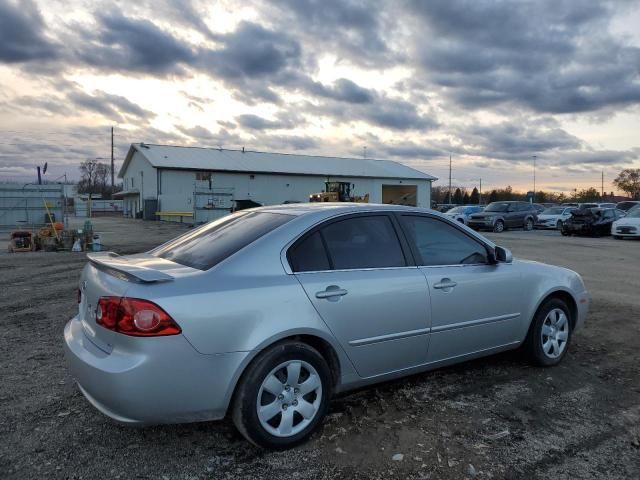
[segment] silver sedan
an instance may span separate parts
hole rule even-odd
[[[65,352],[72,373],[90,404],[116,421],[129,424],[171,423],[221,419],[229,413],[240,431],[249,441],[266,448],[287,448],[306,439],[321,422],[333,394],[522,346],[537,365],[555,366],[566,354],[573,332],[584,322],[590,300],[579,275],[564,268],[512,259],[511,254],[465,226],[431,210],[395,206],[324,203],[265,207],[239,212],[193,230],[149,252],[125,257],[112,253],[92,253],[80,279],[78,314],[64,327]]]

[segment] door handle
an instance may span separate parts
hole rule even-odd
[[[435,289],[451,289],[457,286],[457,283],[448,278],[442,278],[441,281],[433,285],[434,290]]]
[[[321,299],[329,299],[333,297],[337,297],[347,295],[348,291],[337,286],[333,285],[327,287],[324,291],[320,291],[315,294],[316,298]]]

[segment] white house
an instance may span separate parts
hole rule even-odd
[[[290,202],[308,202],[310,194],[324,191],[326,181],[350,182],[352,195],[369,195],[370,203],[399,203],[425,207],[430,207],[431,183],[437,178],[399,163],[387,160],[359,159],[207,148],[141,144],[132,144],[118,175],[123,180],[124,190],[117,195],[124,199],[124,215],[151,218],[158,212],[161,219],[178,220],[191,217],[197,223],[227,214],[233,206],[239,203],[269,205]]]

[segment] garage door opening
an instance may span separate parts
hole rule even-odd
[[[417,206],[417,185],[382,185],[382,203],[387,204],[392,204],[410,206]]]

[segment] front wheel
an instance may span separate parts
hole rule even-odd
[[[306,440],[325,416],[332,391],[331,374],[327,363],[317,350],[301,342],[286,342],[274,346],[259,355],[250,365],[240,381],[234,397],[233,410],[233,421],[242,435],[257,446],[279,450],[292,447]]]
[[[617,235],[613,235],[613,238],[617,240],[621,240],[624,238],[621,236]]]
[[[561,230],[561,235],[564,236],[571,236],[571,233],[564,229]]]
[[[560,220],[559,220],[556,225],[556,229],[561,231],[563,227],[563,222]]]
[[[500,233],[504,231],[504,222],[501,220],[497,220],[495,224],[494,225],[493,231],[497,233]]]
[[[524,346],[531,360],[539,366],[555,366],[565,357],[571,337],[571,326],[569,309],[564,301],[557,298],[553,298],[548,300],[540,307],[533,320]]]

